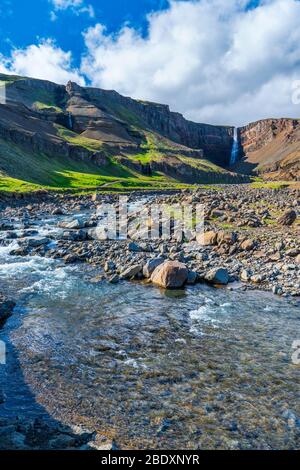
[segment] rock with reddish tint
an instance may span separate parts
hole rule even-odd
[[[155,269],[151,277],[152,283],[160,287],[172,289],[177,289],[183,287],[187,281],[189,272],[185,264],[177,261],[166,261]]]
[[[209,232],[199,233],[196,238],[198,243],[203,246],[208,246],[217,244],[217,233],[213,231],[207,231]]]
[[[256,242],[254,240],[250,239],[246,239],[241,243],[240,248],[245,251],[250,251],[254,249],[256,245]]]
[[[233,244],[236,242],[237,238],[237,234],[234,232],[228,232],[222,231],[217,233],[217,240],[218,244]]]

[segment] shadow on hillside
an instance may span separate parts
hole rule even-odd
[[[251,176],[255,176],[257,175],[256,168],[257,168],[257,164],[256,163],[252,163],[248,161],[246,156],[244,156],[235,164],[229,167],[229,170],[237,173]]]

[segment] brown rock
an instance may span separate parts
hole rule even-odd
[[[256,244],[254,240],[252,239],[246,239],[240,244],[240,248],[245,251],[249,251],[253,250]]]
[[[210,231],[206,232],[197,234],[197,238],[196,236],[197,241],[200,245],[205,246],[213,245],[217,244],[217,238],[218,234],[216,232],[212,231]]]
[[[295,211],[293,210],[288,210],[278,219],[278,223],[281,225],[287,226],[291,226],[295,221],[297,217],[297,215]]]
[[[217,233],[217,240],[218,244],[222,244],[224,243],[228,244],[232,244],[236,241],[237,237],[236,233],[232,232],[228,232],[222,231]]]
[[[298,257],[296,256],[300,255],[300,250],[297,248],[293,248],[295,249],[290,249],[285,252],[286,256],[293,257]]]
[[[245,269],[241,271],[240,275],[240,279],[245,282],[251,281],[250,280],[252,275],[251,271],[250,271],[246,269]]]
[[[186,282],[188,278],[188,270],[185,264],[181,263],[177,261],[166,261],[159,265],[154,271],[151,277],[152,283],[161,287],[168,288],[181,288]]]
[[[282,255],[280,252],[277,252],[269,256],[269,260],[273,262],[276,262],[282,259],[283,256]]]

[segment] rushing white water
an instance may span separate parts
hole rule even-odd
[[[234,128],[233,144],[231,153],[230,164],[231,165],[235,164],[237,160],[238,156],[239,149],[238,136],[237,128]]]

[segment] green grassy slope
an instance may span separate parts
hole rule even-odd
[[[115,162],[113,157],[107,166],[100,167],[90,162],[77,161],[69,159],[52,158],[45,155],[29,153],[19,149],[16,145],[7,142],[0,139],[0,190],[5,191],[30,191],[43,188],[57,190],[77,190],[85,188],[89,189],[107,187],[114,189],[130,188],[135,189],[140,188],[159,189],[163,187],[185,187],[177,182],[162,175],[155,175],[151,177],[144,176],[130,170]]]
[[[226,170],[203,158],[197,158],[189,157],[180,152],[182,146],[178,145],[159,135],[153,132],[139,130],[145,135],[145,141],[141,144],[140,149],[137,153],[131,154],[127,154],[127,158],[131,160],[138,161],[143,164],[149,163],[152,161],[158,161],[165,157],[171,156],[175,156],[184,163],[189,165],[192,167],[204,172],[226,173]]]

